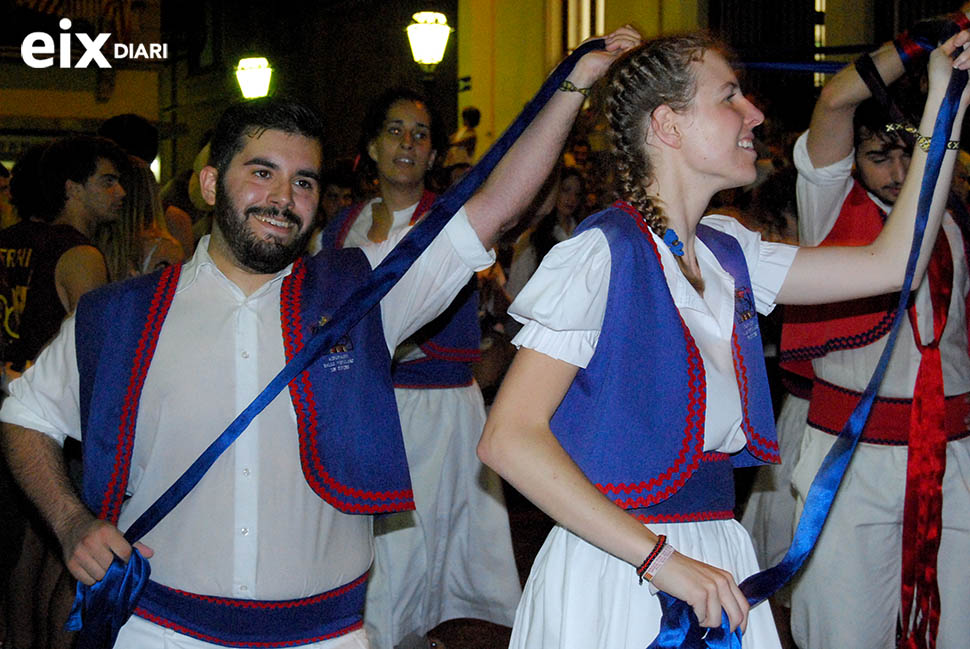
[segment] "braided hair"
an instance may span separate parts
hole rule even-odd
[[[646,136],[654,110],[664,104],[677,112],[688,108],[694,97],[696,89],[696,72],[691,64],[701,61],[705,52],[710,49],[721,51],[725,48],[711,37],[704,34],[688,34],[653,39],[630,51],[611,68],[606,109],[612,135],[618,196],[632,205],[643,215],[652,231],[662,237],[667,230],[666,219],[658,200],[647,193],[647,186],[653,175],[653,169],[646,151]]]

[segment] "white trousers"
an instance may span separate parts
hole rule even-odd
[[[907,447],[859,444],[847,471],[817,545],[797,579],[792,596],[792,633],[801,649],[883,649],[894,646],[900,602],[901,543],[906,477]],[[937,565],[941,607],[940,629],[937,638],[937,649],[966,649],[970,636],[970,524],[970,438],[948,444],[943,490],[943,528]],[[792,475],[800,514],[810,483],[836,437],[807,426],[800,460]]]

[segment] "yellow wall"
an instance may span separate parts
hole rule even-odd
[[[477,156],[481,155],[511,122],[539,87],[546,74],[545,56],[546,32],[545,8],[541,2],[512,2],[505,0],[459,0],[458,21],[458,77],[471,76],[471,90],[458,94],[458,111],[471,104],[481,109],[482,119],[476,130],[478,135]]]
[[[695,30],[702,26],[700,0],[606,0],[605,24],[607,32],[628,23],[639,29],[644,37],[648,38],[662,34]]]
[[[14,117],[92,119],[102,120],[115,115],[125,113],[135,113],[153,121],[158,120],[159,109],[157,71],[117,70],[114,89],[109,100],[103,103],[96,102],[93,90],[78,91],[70,90],[12,88],[0,90],[0,117]]]
[[[873,31],[874,19],[872,0],[827,0],[825,16],[826,34],[826,45],[833,46],[866,43],[872,43],[874,39]],[[847,60],[852,60],[857,55],[848,55]]]
[[[482,121],[477,129],[479,157],[514,119],[561,57],[561,0],[530,1],[522,0],[459,0],[457,33],[458,47],[458,77],[471,76],[471,90],[458,93],[458,111],[471,104],[482,111]],[[629,22],[640,29],[645,36],[692,30],[701,26],[700,0],[606,0],[605,23],[607,32]]]

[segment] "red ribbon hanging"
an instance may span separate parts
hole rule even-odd
[[[928,345],[921,342],[914,306],[910,307],[909,314],[916,344],[921,353],[911,413],[902,543],[902,566],[900,622],[902,631],[898,646],[904,649],[935,649],[940,615],[940,601],[937,580],[937,559],[942,529],[942,481],[946,464],[946,436],[943,375],[939,343],[946,324],[952,290],[953,262],[945,234],[940,231],[928,268],[933,317],[934,339]]]

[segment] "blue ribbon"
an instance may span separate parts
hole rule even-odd
[[[823,462],[811,485],[791,546],[785,556],[776,566],[750,576],[739,585],[751,606],[759,604],[785,585],[801,567],[815,545],[868,417],[879,386],[884,376],[909,299],[916,265],[925,230],[937,180],[946,151],[945,147],[959,106],[959,98],[967,82],[967,71],[954,70],[934,125],[933,136],[927,156],[918,202],[914,233],[903,285],[885,349],[861,398]],[[722,627],[708,630],[700,627],[689,604],[661,592],[659,596],[663,613],[660,633],[647,649],[738,649],[742,646],[740,629],[731,632],[726,614],[722,614]]]
[[[200,456],[170,488],[138,518],[123,535],[132,545],[147,533],[185,497],[217,459],[246,428],[255,416],[260,412],[325,350],[334,346],[370,309],[374,308],[485,180],[503,156],[553,95],[581,57],[593,50],[606,48],[603,38],[583,43],[557,67],[519,116],[472,170],[458,183],[439,198],[422,221],[411,230],[372,272],[366,283],[357,290],[335,312],[332,318],[311,337],[304,346],[254,400]],[[77,649],[103,649],[113,647],[118,631],[132,613],[150,574],[148,562],[136,548],[127,564],[116,556],[104,578],[91,587],[79,583],[67,628],[80,631]]]
[[[842,69],[847,64],[840,62],[817,61],[812,63],[789,62],[745,62],[741,64],[745,69],[760,70],[767,70],[797,72],[807,72],[833,74]]]

